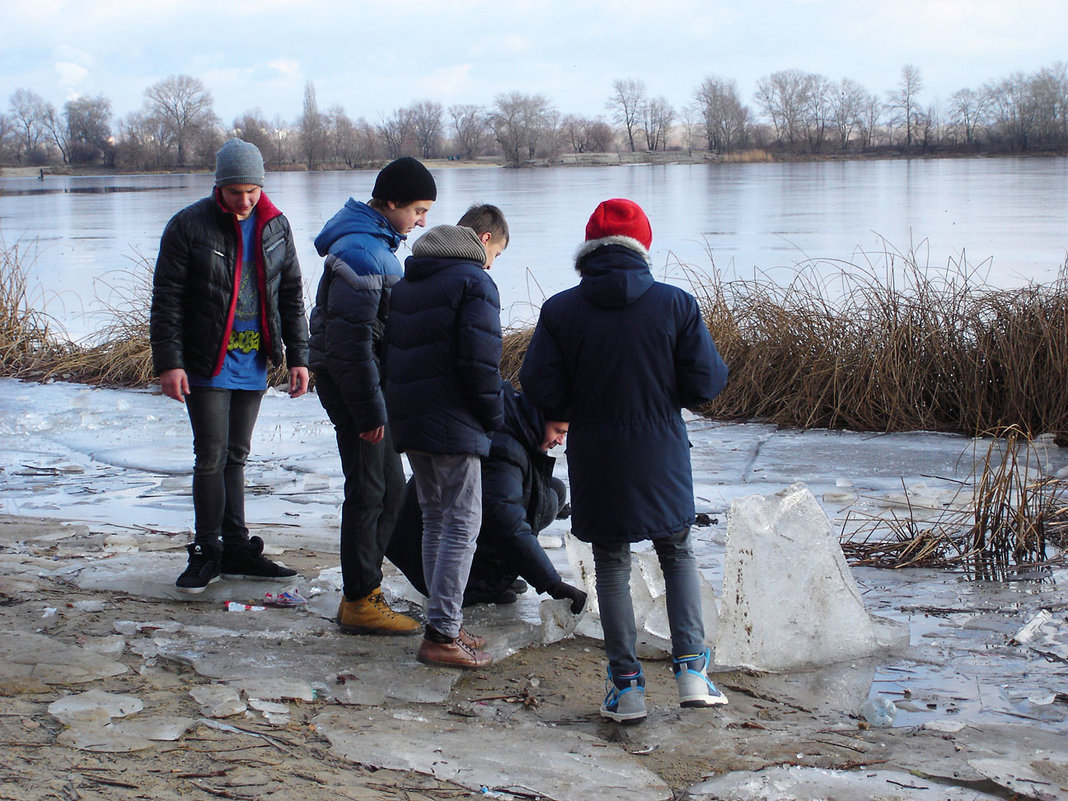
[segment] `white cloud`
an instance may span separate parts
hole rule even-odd
[[[299,61],[294,59],[278,59],[268,63],[268,66],[288,77],[298,77],[301,71],[301,66]]]
[[[54,63],[54,69],[57,75],[58,82],[68,97],[77,94],[81,85],[88,74],[88,70],[81,65],[67,61]]]

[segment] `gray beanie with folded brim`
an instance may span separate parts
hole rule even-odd
[[[220,187],[232,184],[249,184],[263,187],[265,180],[264,165],[262,156],[257,146],[234,137],[227,141],[217,153],[216,160],[215,185]]]
[[[465,259],[484,265],[487,257],[484,245],[473,229],[464,226],[440,225],[429,229],[412,245],[412,255],[418,257],[439,257]]]

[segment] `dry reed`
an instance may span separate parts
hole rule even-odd
[[[1068,430],[1068,327],[1068,278],[1064,269],[1055,283],[1005,290],[988,287],[961,261],[941,270],[918,267],[912,254],[887,253],[884,277],[870,265],[849,265],[827,279],[801,269],[793,282],[783,287],[766,280],[723,281],[717,276],[695,276],[694,283],[709,328],[731,372],[728,388],[704,411],[721,419],[759,419],[787,427],[817,427],[875,431],[930,430],[974,434],[1015,424],[1030,435]]]
[[[977,579],[1004,579],[1023,566],[1033,567],[1045,563],[1047,542],[1063,548],[1068,522],[1068,484],[1043,474],[1042,448],[1017,426],[992,432],[986,454],[975,454],[972,476],[963,484],[958,498],[942,510],[918,509],[910,504],[904,517],[892,512],[887,516],[847,519],[842,540],[843,552],[852,564],[890,568],[923,567],[967,569]]]
[[[29,292],[25,260],[30,257],[20,245],[8,246],[0,239],[0,369],[5,376],[32,377],[43,375],[50,364],[70,350],[53,332],[54,322],[45,314],[35,308],[35,300]]]

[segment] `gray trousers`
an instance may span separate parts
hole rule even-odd
[[[428,625],[438,632],[456,638],[463,620],[462,603],[481,524],[481,459],[474,455],[447,455],[408,451],[407,455],[412,471],[423,520],[422,563],[429,597],[427,609]]]

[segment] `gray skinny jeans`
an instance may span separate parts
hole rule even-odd
[[[636,626],[630,590],[631,564],[630,542],[593,545],[598,602],[609,666],[614,676],[636,672],[641,668],[636,652]],[[704,630],[698,571],[689,536],[689,529],[684,529],[663,539],[654,540],[653,544],[665,579],[667,610],[674,658],[704,651]]]
[[[481,524],[481,461],[478,456],[463,454],[435,454],[407,451],[423,519],[422,563],[429,597],[427,609],[428,625],[438,632],[456,638],[463,620],[462,603]]]

